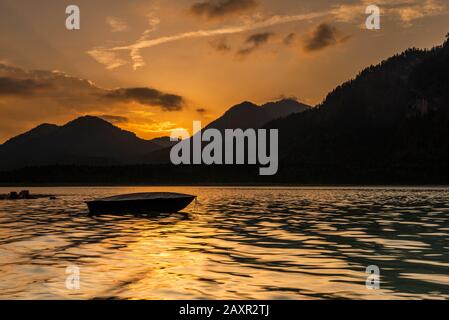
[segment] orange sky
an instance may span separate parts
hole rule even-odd
[[[449,29],[449,3],[445,0],[382,0],[375,2],[381,9],[381,29],[377,31],[365,30],[364,23],[366,18],[365,9],[372,2],[363,0],[336,1],[332,0],[305,1],[301,0],[170,0],[162,1],[140,0],[80,0],[76,1],[32,0],[1,0],[0,5],[0,142],[44,122],[62,124],[78,116],[88,114],[103,116],[121,127],[135,132],[144,139],[167,135],[175,128],[191,128],[191,120],[202,120],[204,125],[219,116],[231,106],[245,100],[261,103],[288,96],[313,105],[319,102],[337,85],[354,76],[362,69],[409,47],[429,47],[441,43]],[[65,7],[76,3],[81,9],[81,30],[69,31],[65,28]]]

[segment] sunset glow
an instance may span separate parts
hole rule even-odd
[[[0,4],[0,76],[3,88],[0,92],[0,142],[45,122],[62,124],[80,115],[97,115],[146,139],[169,135],[173,129],[189,129],[194,119],[206,124],[223,114],[231,106],[246,100],[259,104],[285,97],[295,97],[300,101],[313,105],[321,102],[328,92],[366,67],[411,46],[428,47],[440,42],[448,28],[448,7],[446,1],[434,0],[392,1],[378,1],[382,14],[382,29],[373,31],[364,29],[366,1],[304,1],[292,0],[270,1],[241,1],[233,7],[206,5],[194,0],[150,1],[146,0],[122,1],[77,1],[81,15],[81,29],[69,31],[64,26],[66,3],[47,0],[37,2],[4,0]]]

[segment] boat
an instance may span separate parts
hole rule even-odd
[[[150,193],[137,193],[120,195],[88,201],[86,201],[90,214],[125,214],[130,213],[134,214],[167,213],[175,213],[184,209],[196,199],[196,196],[187,194],[173,193],[154,192]]]

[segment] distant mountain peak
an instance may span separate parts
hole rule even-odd
[[[234,107],[245,106],[257,106],[256,104],[250,101],[244,101],[240,103],[234,106]]]
[[[278,100],[268,102],[262,105],[262,107],[269,105],[273,105],[274,104],[279,105],[286,104],[303,105],[305,105],[304,104],[300,102],[295,98],[291,97],[293,98],[282,98]]]
[[[55,128],[59,127],[58,125],[54,124],[46,123],[44,123],[39,125],[33,129],[32,130],[42,129],[51,128]]]
[[[220,130],[227,129],[234,129],[238,128],[243,129],[253,128],[256,129],[260,128],[269,122],[275,119],[284,117],[294,113],[303,112],[311,107],[303,104],[302,104],[293,99],[282,99],[282,100],[265,104],[261,106],[255,104],[249,101],[242,102],[232,107],[221,117],[210,124],[207,128],[215,128]]]
[[[295,113],[299,113],[307,110],[311,108],[310,106],[299,102],[294,98],[285,98],[274,102],[270,102],[265,104],[260,107],[267,111],[273,119],[285,117]]]
[[[249,101],[245,101],[231,107],[226,113],[230,113],[233,112],[246,110],[251,109],[258,108],[259,106]]]
[[[111,123],[99,117],[89,115],[85,115],[75,119],[66,124],[66,126],[77,125],[85,125],[89,126],[96,125],[102,125],[113,126]]]
[[[144,139],[138,138],[135,133],[124,130],[98,117],[86,115],[73,120],[62,126],[43,124],[10,140],[0,147],[0,168],[14,168],[18,167],[63,164],[84,164],[88,165],[105,164],[122,164],[133,163],[134,159],[143,154],[163,148],[164,146]]]
[[[19,144],[32,139],[37,139],[50,134],[56,131],[60,127],[54,124],[44,123],[24,133],[10,139],[6,141],[3,145],[6,146],[13,144]]]

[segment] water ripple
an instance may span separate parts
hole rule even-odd
[[[363,188],[143,188],[34,188],[32,192],[46,194],[58,194],[58,200],[0,201],[0,298],[65,299],[79,298],[170,299],[315,299],[351,298],[358,299],[449,298],[449,217],[449,189]],[[89,217],[83,200],[123,193],[168,190],[199,195],[199,203],[193,204],[182,213],[154,217],[114,216]],[[79,266],[81,273],[81,288],[77,292],[65,289],[66,267],[71,264]],[[381,270],[381,286],[379,290],[367,290],[365,268],[376,264]],[[10,190],[0,188],[0,194]]]

